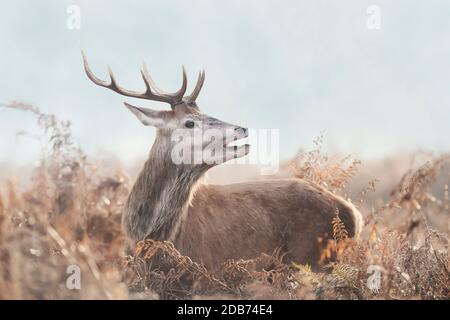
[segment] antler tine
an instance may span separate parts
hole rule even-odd
[[[108,67],[107,65],[108,72],[110,79],[110,85],[107,87],[117,92],[121,90],[121,89],[118,85],[112,70],[109,65]]]
[[[183,65],[182,67],[182,87],[174,94],[176,97],[178,101],[182,101],[184,95],[187,89],[187,78],[186,71]]]
[[[175,94],[167,94],[156,88],[153,81],[148,74],[145,67],[141,72],[143,78],[146,86],[146,91],[142,93],[128,90],[122,88],[118,85],[111,68],[108,67],[108,69],[110,80],[109,82],[99,79],[92,71],[89,66],[85,53],[82,51],[84,66],[85,71],[89,79],[96,84],[100,86],[108,88],[122,95],[130,97],[151,100],[168,103],[172,106],[178,102],[181,101],[186,90],[187,81],[185,73],[183,71],[183,85],[181,89]]]
[[[141,70],[141,74],[147,87],[149,87],[153,89],[156,93],[161,94],[168,94],[159,88],[151,77],[146,65],[144,61],[143,63],[143,66]]]
[[[186,91],[187,87],[187,77],[186,72],[184,66],[182,68],[182,85],[180,89],[176,92],[174,93],[168,93],[158,88],[154,81],[151,77],[146,65],[144,61],[143,66],[142,70],[141,68],[141,73],[147,88],[151,88],[157,93],[162,96],[164,96],[168,98],[173,98],[175,102],[175,103],[180,102],[181,102]]]
[[[108,84],[107,82],[100,79],[95,76],[90,68],[85,54],[83,50],[82,53],[82,54],[84,66],[85,71],[89,79],[96,84],[107,88]]]
[[[146,90],[145,94],[149,96],[153,96],[158,97],[165,100],[164,102],[168,102],[172,105],[176,102],[174,98],[170,95],[165,93],[157,87],[151,78],[146,70],[142,69],[141,70],[141,75],[145,84],[146,88]],[[150,99],[153,100],[157,100],[155,99]],[[154,91],[155,93],[152,92]]]
[[[205,77],[205,72],[204,70],[200,70],[198,78],[197,83],[194,89],[190,95],[187,98],[189,101],[194,102],[197,98],[201,90],[204,83]]]

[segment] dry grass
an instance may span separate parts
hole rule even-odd
[[[278,252],[248,260],[227,261],[214,275],[203,266],[180,254],[170,242],[141,241],[130,256],[124,257],[124,240],[120,227],[121,210],[131,185],[123,172],[104,172],[89,161],[72,137],[69,123],[58,120],[55,116],[45,114],[35,107],[18,102],[1,106],[34,113],[49,142],[26,190],[18,192],[13,180],[0,188],[0,299],[118,299],[141,298],[153,299],[202,298],[232,298],[253,299],[257,298],[290,299],[448,299],[450,294],[447,227],[449,219],[448,163],[449,157],[439,157],[418,168],[409,170],[392,190],[391,196],[382,203],[365,202],[366,195],[375,190],[375,179],[368,181],[367,186],[358,192],[359,198],[354,200],[366,214],[363,237],[358,240],[348,239],[346,230],[338,216],[333,220],[334,240],[328,242],[322,253],[324,272],[314,273],[308,265],[286,265]],[[349,191],[349,183],[356,178],[360,162],[349,158],[333,162],[322,154],[320,137],[316,142],[317,148],[310,152],[300,154],[284,166],[291,174],[327,188],[347,198]],[[66,286],[68,265],[77,265],[81,270],[81,290],[69,290]],[[382,273],[380,291],[370,291],[366,284],[371,279],[370,268],[377,268]],[[328,263],[330,257],[336,257],[335,263]]]

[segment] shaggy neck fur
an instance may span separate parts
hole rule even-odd
[[[157,138],[151,150],[145,165],[132,189],[127,201],[123,218],[123,224],[125,231],[133,243],[148,237],[157,240],[168,240],[173,241],[187,212],[188,206],[198,181],[208,168],[204,166],[178,165],[173,163],[168,139],[162,139],[159,132]]]

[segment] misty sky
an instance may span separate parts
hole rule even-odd
[[[144,88],[138,71],[144,60],[160,87],[174,92],[180,85],[181,65],[185,66],[192,86],[200,68],[206,68],[206,81],[198,102],[203,111],[225,121],[253,128],[280,128],[281,157],[290,157],[301,147],[309,148],[313,139],[323,130],[330,149],[361,158],[382,156],[389,153],[422,147],[437,151],[447,151],[450,144],[450,1],[366,1],[362,0],[326,1],[273,0],[233,1],[196,0],[192,1],[76,1],[14,1],[0,2],[0,103],[18,100],[34,104],[44,111],[72,121],[75,135],[83,148],[93,155],[115,155],[126,164],[146,155],[154,137],[154,129],[142,126],[123,106],[123,101],[164,109],[169,105],[130,99],[92,84],[84,74],[80,51],[82,47],[87,54],[92,68],[97,75],[106,78],[106,65],[112,67],[120,84],[128,89],[140,90]],[[35,135],[39,132],[31,115],[8,109],[0,109],[0,163],[26,163],[38,157],[39,145],[32,137],[17,137],[16,133],[24,129]],[[81,30],[71,30],[66,27],[67,7],[76,3],[81,9]],[[381,30],[367,29],[367,6],[377,4],[381,10]]]

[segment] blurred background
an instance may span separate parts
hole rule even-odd
[[[280,159],[292,158],[299,148],[310,148],[314,138],[323,132],[325,136],[324,148],[331,153],[351,154],[360,160],[375,161],[390,155],[414,152],[420,148],[436,153],[448,150],[450,110],[450,44],[448,37],[450,30],[450,3],[446,1],[370,1],[358,0],[341,2],[331,1],[209,1],[205,0],[183,1],[152,0],[148,1],[31,1],[0,2],[1,19],[0,102],[22,101],[39,107],[43,111],[71,121],[74,135],[86,153],[97,158],[115,159],[127,167],[136,166],[147,155],[155,133],[153,129],[144,127],[123,107],[122,102],[132,100],[92,84],[84,74],[80,50],[85,50],[93,70],[99,77],[107,78],[107,64],[112,67],[120,84],[136,91],[144,88],[138,71],[144,59],[159,86],[169,91],[178,89],[182,64],[187,68],[191,89],[201,68],[206,68],[206,82],[198,102],[204,112],[224,120],[252,128],[280,129]],[[39,133],[34,117],[18,111],[0,108],[0,166],[19,172],[38,159],[41,146],[35,139]],[[155,102],[131,101],[142,106],[168,108]],[[374,17],[373,4],[375,8],[376,28],[368,26]]]

